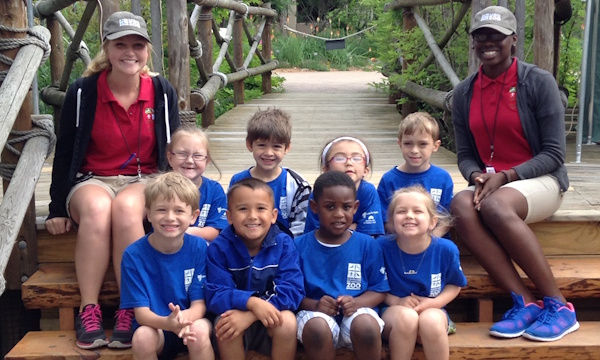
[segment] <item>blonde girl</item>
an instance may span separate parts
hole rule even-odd
[[[359,206],[358,210],[354,216],[351,228],[359,232],[375,236],[384,234],[384,230],[381,212],[379,196],[374,185],[363,179],[372,171],[372,157],[366,145],[360,140],[354,137],[343,136],[334,139],[327,143],[321,152],[319,163],[322,172],[333,171],[340,171],[349,175],[354,182],[357,190],[357,199],[359,202]],[[306,223],[304,232],[307,233],[319,227],[319,219],[317,214],[309,211],[307,215]],[[309,199],[313,199],[312,193]]]
[[[458,248],[452,241],[434,236],[432,232],[438,222],[437,208],[430,194],[420,185],[415,185],[395,191],[388,210],[388,222],[395,233],[378,239],[383,251],[386,269],[391,290],[386,296],[382,316],[385,323],[383,335],[389,342],[390,355],[392,360],[411,359],[416,341],[422,344],[425,355],[428,360],[438,359],[443,360],[449,359],[449,347],[447,334],[455,331],[454,325],[443,308],[459,294],[461,287],[466,286],[466,278],[461,269]]]
[[[167,158],[172,169],[188,178],[196,185],[200,192],[199,215],[194,226],[190,226],[186,232],[201,237],[209,242],[215,239],[221,230],[228,226],[226,215],[227,202],[223,187],[216,181],[207,178],[203,176],[207,166],[212,163],[220,174],[220,170],[212,160],[210,154],[208,137],[204,131],[199,128],[191,127],[179,128],[173,135],[167,150]]]
[[[75,321],[77,347],[91,349],[103,346],[122,348],[131,346],[133,309],[117,310],[115,327],[111,338],[107,340],[102,324],[102,315],[98,298],[111,257],[117,283],[120,287],[120,265],[123,252],[126,247],[144,235],[144,189],[148,175],[168,168],[166,146],[170,139],[170,133],[180,125],[176,92],[166,79],[150,73],[147,65],[150,57],[151,45],[144,19],[129,12],[116,12],[109,17],[104,26],[102,49],[82,77],[69,87],[61,112],[60,127],[55,153],[50,191],[51,200],[46,227],[51,234],[60,234],[78,228],[75,255],[75,266],[81,298],[79,313]]]

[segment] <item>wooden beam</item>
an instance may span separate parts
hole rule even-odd
[[[152,31],[151,38],[153,46],[152,59],[153,70],[160,74],[160,75],[164,76],[164,68],[163,63],[164,55],[162,31],[162,13],[161,0],[151,0],[150,6],[151,8],[151,25]]]
[[[189,20],[187,15],[186,0],[169,0],[169,6],[167,6],[168,42],[169,80],[176,90],[178,97],[178,109],[171,109],[171,111],[181,111],[190,109],[190,88],[189,49],[188,32]]]
[[[213,16],[212,13],[212,7],[206,6],[202,6],[197,26],[198,37],[202,45],[202,64],[205,71],[211,71],[213,66],[213,52],[212,29]],[[203,103],[200,107],[203,109],[202,116],[202,127],[206,128],[214,123],[215,119],[215,115],[214,100],[208,98],[208,101]],[[195,109],[195,105],[193,105],[193,97],[190,96],[191,109]]]
[[[448,78],[453,86],[453,87],[457,85],[460,81],[457,76],[452,67],[439,47],[436,42],[434,37],[423,18],[417,13],[413,11],[413,15],[425,38],[427,42],[429,47],[442,71]]]
[[[249,6],[244,3],[238,1],[232,0],[192,0],[190,1],[198,5],[202,5],[212,7],[216,7],[224,9],[232,10],[239,14],[244,15],[255,15],[273,17],[277,17],[277,11],[261,7]]]
[[[554,16],[554,1],[535,1],[534,26],[534,64],[552,74],[553,69],[554,45],[554,24],[553,20]]]
[[[479,69],[480,62],[478,58],[473,50],[473,40],[471,36],[469,36],[469,48],[468,71],[468,75],[478,71]],[[477,12],[491,5],[491,0],[473,0],[472,3],[471,19],[473,19]]]

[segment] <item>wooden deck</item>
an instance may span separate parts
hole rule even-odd
[[[397,127],[401,117],[394,105],[388,104],[387,96],[368,85],[382,78],[379,73],[359,72],[330,72],[320,73],[300,72],[296,73],[283,72],[279,74],[287,79],[284,85],[285,93],[275,93],[239,106],[222,115],[207,131],[212,143],[212,154],[215,162],[223,172],[220,181],[226,189],[232,175],[254,164],[253,159],[245,146],[245,124],[255,111],[269,107],[277,107],[285,110],[291,114],[293,124],[292,147],[282,164],[296,170],[312,183],[319,174],[318,156],[325,143],[336,136],[350,135],[362,138],[372,153],[374,168],[369,180],[376,185],[383,173],[402,162],[402,158],[397,142]],[[600,168],[600,145],[583,145],[582,163],[575,165],[575,132],[568,134],[567,164],[572,185],[561,208],[561,214],[586,213],[596,218],[600,212],[600,191],[597,185]],[[441,147],[432,157],[432,163],[442,167],[450,173],[455,183],[456,192],[467,186],[457,167],[455,154]],[[44,168],[36,189],[36,212],[40,220],[46,217],[48,211],[51,157]],[[214,179],[219,179],[219,174],[213,166],[209,166],[206,175]]]

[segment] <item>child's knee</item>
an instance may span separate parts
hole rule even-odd
[[[212,326],[208,320],[206,319],[201,319],[194,321],[194,322],[190,327],[190,331],[195,332],[197,341],[202,341],[206,340],[210,341],[211,334],[212,330]]]
[[[374,317],[369,314],[363,314],[356,317],[352,322],[351,328],[350,330],[351,338],[353,342],[357,339],[364,343],[375,343],[378,339],[380,342],[381,336],[380,326],[378,322]]]
[[[422,337],[425,333],[440,335],[447,335],[447,329],[448,319],[446,313],[440,309],[427,309],[420,314],[419,319],[419,333]]]
[[[273,332],[271,336],[281,336],[286,338],[290,337],[295,338],[297,330],[297,321],[295,315],[290,311],[282,311],[283,318],[282,325],[272,328]]]
[[[156,329],[146,326],[140,326],[134,333],[132,337],[132,351],[136,354],[156,353],[158,347],[159,337],[158,332]]]
[[[302,333],[302,342],[311,344],[314,346],[322,346],[333,341],[333,336],[330,328],[328,324],[325,320],[321,318],[316,317],[311,319],[305,324],[304,329]]]

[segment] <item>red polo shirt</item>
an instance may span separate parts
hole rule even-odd
[[[524,135],[517,107],[517,58],[513,62],[506,72],[493,79],[486,76],[480,67],[478,76],[473,87],[472,100],[470,105],[469,122],[470,129],[474,137],[481,160],[488,166],[493,166],[496,171],[507,170],[532,158],[532,151]],[[493,158],[491,158],[491,147],[492,143],[494,150]]]
[[[138,168],[137,160],[139,156],[142,173],[147,174],[157,172],[157,163],[154,109],[154,90],[152,80],[149,76],[144,75],[140,76],[140,89],[137,101],[126,109],[118,102],[108,86],[107,79],[108,70],[104,70],[98,78],[97,87],[98,95],[94,122],[90,140],[82,168],[82,172],[90,172],[100,176],[137,175]]]

